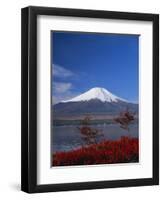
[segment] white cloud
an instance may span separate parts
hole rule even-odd
[[[61,66],[56,64],[53,64],[52,67],[52,73],[53,77],[52,84],[52,103],[55,104],[62,101],[62,100],[66,100],[70,99],[74,97],[79,94],[74,93],[72,89],[73,89],[73,85],[68,80],[76,78],[76,74],[69,70],[64,67]],[[55,81],[56,80],[58,81]]]
[[[52,72],[53,76],[55,76],[61,78],[65,78],[74,76],[75,74],[71,71],[63,67],[56,64],[53,64],[52,67]]]
[[[68,91],[72,88],[72,84],[70,83],[58,82],[54,82],[53,85],[53,91],[58,94],[59,93],[64,93]]]
[[[52,86],[53,95],[52,98],[52,103],[55,104],[64,100],[68,100],[78,95],[78,93],[76,93],[71,90],[73,87],[74,86],[70,83],[62,82],[54,82]]]
[[[76,94],[71,92],[67,92],[67,93],[60,95],[62,94],[58,95],[53,95],[52,98],[52,103],[53,105],[59,103],[59,102],[68,100],[72,98],[73,98],[79,94]]]

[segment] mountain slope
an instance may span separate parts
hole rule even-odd
[[[117,96],[113,94],[104,88],[103,88],[95,87],[97,88],[93,88],[82,94],[76,97],[66,101],[62,101],[62,103],[73,102],[88,101],[93,99],[97,99],[103,102],[117,102],[119,101],[128,102],[128,101]]]
[[[92,88],[92,89],[78,96],[67,101],[63,101],[55,105],[54,106],[54,113],[56,117],[65,116],[73,116],[89,114],[94,115],[116,115],[125,110],[128,109],[133,112],[139,113],[138,112],[138,104],[135,104],[116,96],[105,89],[103,88]]]

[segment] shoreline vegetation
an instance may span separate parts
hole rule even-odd
[[[57,152],[53,153],[53,157],[52,164],[54,167],[57,166],[62,166],[83,165],[104,164],[126,163],[132,163],[139,162],[139,142],[138,138],[134,138],[129,136],[122,136],[119,140],[113,141],[109,140],[105,140],[101,142],[100,143],[87,145],[80,148],[76,149],[66,152]]]
[[[116,140],[106,140],[102,131],[99,129],[91,126],[92,120],[91,116],[87,116],[82,120],[77,128],[83,141],[84,142],[82,146],[76,149],[73,149],[67,152],[63,151],[53,153],[53,157],[52,164],[54,166],[60,166],[83,165],[103,164],[124,163],[130,163],[139,161],[139,139],[137,138],[131,137],[130,126],[135,120],[135,114],[127,109],[122,112],[118,116],[113,119],[113,122],[119,125],[120,128],[126,130],[128,136],[122,136]],[[97,120],[93,120],[94,121],[98,122]],[[99,139],[102,138],[102,142],[101,139]]]
[[[69,126],[74,125],[81,125],[81,121],[83,120],[66,120],[56,119],[53,121],[53,125],[56,126],[66,126],[71,125]],[[108,119],[106,120],[90,120],[90,125],[101,125],[105,124],[107,125],[114,124],[118,124],[112,119]],[[138,123],[138,119],[135,119],[133,123],[132,121],[131,124],[133,124]]]

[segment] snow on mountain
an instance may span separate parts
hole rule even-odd
[[[129,103],[128,101],[117,96],[113,94],[104,88],[96,87],[94,88],[93,88],[82,94],[69,100],[63,101],[61,103],[73,102],[88,101],[93,99],[97,99],[103,102],[116,102],[120,101]]]

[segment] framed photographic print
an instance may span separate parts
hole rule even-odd
[[[155,14],[133,13],[105,11],[39,7],[30,6],[22,9],[22,157],[22,175],[22,190],[29,193],[59,191],[121,187],[155,185],[159,185],[159,16]]]

